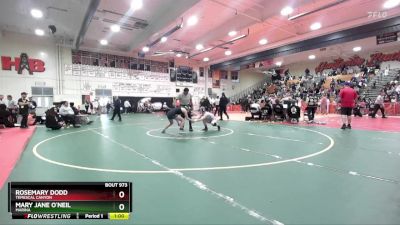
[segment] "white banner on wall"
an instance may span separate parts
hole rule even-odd
[[[70,93],[85,94],[92,92],[96,89],[100,88],[112,89],[113,95],[116,96],[137,96],[168,97],[175,97],[178,84],[174,82],[170,82],[170,78],[168,73],[163,73],[147,71],[142,71],[119,68],[103,67],[87,65],[74,64],[70,65],[65,65],[64,72],[66,78],[64,81],[66,89],[71,89],[66,91]],[[199,79],[199,83],[190,85],[193,89],[193,95],[195,96],[204,95],[205,91],[204,83],[204,79]]]

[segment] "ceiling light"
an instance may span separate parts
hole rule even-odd
[[[32,9],[30,12],[33,17],[36,18],[42,18],[43,16],[43,14],[41,10],[37,9]]]
[[[183,55],[181,53],[177,53],[176,55],[177,57],[181,57]]]
[[[143,1],[141,0],[132,0],[131,3],[131,8],[133,11],[141,9],[143,6]]]
[[[362,48],[359,46],[357,46],[353,48],[353,51],[356,52],[361,51]]]
[[[100,44],[103,45],[107,45],[108,43],[108,41],[104,39],[102,39],[101,41],[100,39]]]
[[[115,24],[111,26],[111,31],[114,32],[119,32],[120,30],[120,26],[116,24]]]
[[[311,60],[315,59],[317,57],[314,55],[310,55],[307,57]]]
[[[232,51],[231,50],[227,50],[226,52],[225,50],[225,55],[227,55],[228,56],[232,54]]]
[[[277,66],[281,66],[283,64],[281,63],[283,62],[279,61],[274,64]]]
[[[167,37],[163,36],[165,37],[162,37],[160,41],[163,43],[167,41]]]
[[[268,43],[268,40],[264,38],[260,40],[259,43],[260,45],[264,45]]]
[[[389,0],[385,1],[385,2],[383,6],[383,8],[388,9],[395,7],[400,4],[400,0]]]
[[[197,16],[192,16],[187,20],[187,24],[188,26],[192,26],[196,24],[197,24],[198,20]]]
[[[35,34],[39,36],[43,36],[44,35],[44,31],[41,29],[35,29]]]
[[[293,8],[289,6],[287,6],[283,8],[280,13],[281,13],[282,16],[287,16],[291,14],[292,12],[293,14]]]
[[[148,52],[149,51],[149,47],[148,46],[144,46],[142,49],[143,52]]]
[[[321,23],[317,22],[315,23],[313,23],[310,27],[311,30],[317,30],[321,28],[322,27]]]
[[[205,62],[208,62],[210,59],[207,57],[203,58],[204,63]]]
[[[201,50],[205,48],[204,47],[202,44],[197,44],[196,47],[197,50]]]
[[[228,35],[232,37],[236,35],[237,33],[237,32],[233,30],[229,32]]]

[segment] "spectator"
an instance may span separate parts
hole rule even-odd
[[[92,102],[94,112],[98,115],[102,114],[101,113],[101,107],[99,102],[97,98]]]
[[[315,113],[318,106],[318,102],[317,98],[313,92],[311,91],[310,91],[308,96],[306,100],[307,104],[307,111],[308,121],[309,123],[313,123],[314,121]]]
[[[228,120],[229,118],[229,114],[228,116],[226,109],[227,111],[227,105],[229,104],[229,100],[225,95],[225,93],[222,93],[222,95],[219,101],[219,105],[220,109],[219,112],[220,116],[220,120],[223,120],[223,114],[225,114]]]
[[[4,99],[4,95],[0,95],[0,105],[6,105],[6,103]]]
[[[89,111],[90,102],[87,100],[86,99],[84,105],[86,112],[87,115],[89,113],[88,109]]]
[[[218,113],[219,115],[220,111],[220,99],[218,95],[214,102],[215,111],[214,112],[214,116]]]
[[[127,100],[125,100],[124,103],[125,114],[126,114],[131,111],[131,105],[129,101]]]
[[[17,114],[18,106],[14,99],[13,101],[11,94],[10,96],[9,94],[7,97],[8,102],[7,103],[7,109],[11,114],[12,121],[14,124],[17,123]]]
[[[106,105],[107,114],[109,114],[111,107],[111,103],[108,101]]]
[[[14,127],[14,124],[11,117],[11,113],[7,110],[7,108],[5,104],[0,104],[0,124],[4,125],[6,127]]]
[[[79,114],[79,110],[75,107],[73,102],[70,102],[70,106],[74,113],[74,115],[78,115]]]
[[[45,124],[47,128],[51,128],[53,130],[57,130],[62,128],[65,124],[61,117],[56,111],[55,107],[53,107],[46,111],[46,120]]]
[[[119,118],[119,122],[121,122],[121,117],[120,113],[122,105],[121,100],[117,97],[116,97],[114,102],[114,106],[113,115],[111,119],[109,120],[114,120],[114,119],[117,114]]]
[[[324,94],[320,101],[321,114],[324,115],[326,115],[328,110],[328,99],[326,95]]]
[[[36,125],[36,111],[37,105],[36,101],[33,100],[32,97],[29,97],[29,103],[30,101],[29,108],[29,114],[33,116],[31,117],[35,119],[35,122],[31,125]]]
[[[19,113],[22,117],[20,128],[28,128],[28,120],[29,108],[29,104],[30,104],[28,99],[27,98],[27,94],[26,92],[22,92],[21,94],[21,98],[18,101],[19,109]]]
[[[75,114],[73,110],[68,103],[68,101],[65,101],[61,106],[59,112],[60,115],[67,125],[70,124],[71,124],[75,127],[79,127],[77,126],[76,125]]]
[[[275,117],[275,119],[284,120],[285,117],[284,112],[284,108],[282,104],[281,104],[279,99],[276,99],[275,102],[275,104],[273,104],[273,109]]]

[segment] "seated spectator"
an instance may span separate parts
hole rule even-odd
[[[14,127],[14,123],[12,121],[11,114],[7,109],[6,105],[4,104],[0,104],[0,124],[4,125],[6,127]]]
[[[274,106],[273,104],[273,109],[275,117],[275,119],[282,120],[286,119],[285,118],[283,105],[281,104],[279,99],[276,99],[275,102]]]
[[[354,117],[358,117],[356,116],[362,117],[362,113],[361,109],[362,110],[361,104],[359,101],[355,106],[353,110]]]
[[[297,123],[299,122],[300,114],[301,110],[299,106],[297,106],[297,103],[294,99],[290,105],[288,109],[288,116],[290,119],[291,123]]]
[[[66,124],[71,124],[75,127],[77,127],[76,125],[75,118],[75,114],[73,109],[69,106],[68,101],[65,101],[61,106],[59,112],[59,113]]]
[[[254,118],[254,116],[257,115],[260,120],[261,118],[261,109],[260,104],[256,103],[252,103],[250,106],[250,110],[252,118],[253,120]]]
[[[0,93],[0,105],[6,105],[6,101],[4,99],[4,95],[1,95]]]
[[[46,111],[46,120],[45,124],[47,128],[51,128],[52,130],[56,130],[60,129],[65,125],[64,122],[61,117],[56,111],[55,107],[53,107]]]
[[[74,113],[74,115],[78,115],[79,114],[79,110],[75,107],[74,108],[74,103],[72,102],[71,101],[70,106],[72,109]]]

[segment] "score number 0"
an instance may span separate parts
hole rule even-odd
[[[124,191],[120,191],[118,195],[119,197],[119,198],[123,199],[125,196],[125,195]],[[120,205],[119,203],[119,210],[122,211],[124,210],[125,206],[125,205],[121,203]]]

